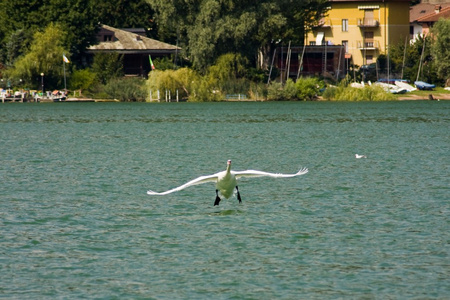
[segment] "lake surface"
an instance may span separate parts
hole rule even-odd
[[[19,299],[315,299],[442,299],[450,297],[450,205],[449,156],[450,102],[415,102],[356,103],[306,102],[290,103],[179,103],[157,104],[133,103],[32,103],[0,105],[1,144],[0,187],[0,298]],[[303,166],[311,171],[303,176],[285,179],[255,178],[240,181],[241,205],[234,196],[214,208],[215,188],[213,184],[198,185],[166,196],[148,196],[146,190],[164,191],[199,176],[224,170],[228,159],[232,160],[234,170],[254,169],[272,172],[293,173]],[[356,159],[355,153],[365,154],[368,158]]]

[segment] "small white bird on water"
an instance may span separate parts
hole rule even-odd
[[[237,195],[237,199],[241,202],[241,198],[237,184],[237,179],[244,177],[258,177],[267,176],[277,178],[281,178],[294,177],[308,173],[308,168],[301,168],[296,174],[288,174],[272,173],[256,170],[234,171],[231,170],[231,160],[227,160],[227,170],[210,175],[201,176],[186,183],[180,186],[161,193],[155,192],[151,190],[147,191],[147,194],[152,195],[165,195],[182,190],[190,186],[202,184],[208,182],[216,182],[216,197],[214,205],[218,205],[221,200],[219,193],[223,197],[227,199],[233,195],[234,189],[236,189]]]
[[[367,156],[365,155],[355,154],[355,158],[359,159],[360,158],[367,158]]]

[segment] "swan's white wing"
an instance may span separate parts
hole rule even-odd
[[[301,175],[308,173],[308,169],[306,168],[301,168],[297,173],[293,174],[272,173],[268,172],[261,171],[255,170],[235,171],[231,171],[236,177],[238,179],[244,177],[260,177],[267,176],[277,178],[282,178],[293,177]]]
[[[180,186],[164,192],[158,193],[148,189],[147,194],[150,195],[164,195],[179,191],[186,188],[190,186],[202,184],[208,182],[213,182],[217,181],[218,175],[220,173],[218,173],[211,175],[201,176],[186,183]]]

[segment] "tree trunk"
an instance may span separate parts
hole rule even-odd
[[[258,67],[263,70],[269,70],[271,62],[272,53],[274,48],[273,43],[267,43],[263,45],[262,45],[259,51],[258,58]]]

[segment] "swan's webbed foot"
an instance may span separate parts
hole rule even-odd
[[[237,196],[238,201],[239,199],[239,203],[243,202],[242,201],[238,188],[238,186],[236,186]]]
[[[214,204],[214,206],[219,205],[219,203],[221,200],[221,199],[218,195],[218,191],[216,188],[216,196]]]

